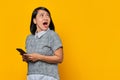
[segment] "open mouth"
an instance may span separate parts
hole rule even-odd
[[[49,23],[47,22],[43,22],[43,25],[47,25]]]

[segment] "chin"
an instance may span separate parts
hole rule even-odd
[[[47,28],[42,29],[45,31],[49,29]]]

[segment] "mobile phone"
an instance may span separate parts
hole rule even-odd
[[[16,48],[16,50],[20,52],[21,56],[22,55],[27,53],[22,49],[20,48]]]

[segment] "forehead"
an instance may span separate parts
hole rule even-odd
[[[49,14],[47,11],[43,10],[38,10],[38,14]]]

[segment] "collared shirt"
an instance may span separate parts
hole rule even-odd
[[[35,53],[41,54],[43,55],[52,56],[54,55],[54,51],[61,47],[62,47],[62,43],[57,33],[51,30],[48,30],[46,33],[39,38],[35,38],[35,35],[32,35],[32,34],[27,37],[26,42],[26,49],[28,54]],[[53,64],[42,61],[39,61],[35,62],[28,62],[28,75],[34,75],[38,74],[39,75],[43,75],[55,78],[55,79],[59,80],[58,64],[57,63]]]
[[[44,31],[36,32],[35,34],[35,38],[39,38],[43,36],[49,29],[48,27],[48,30]]]

